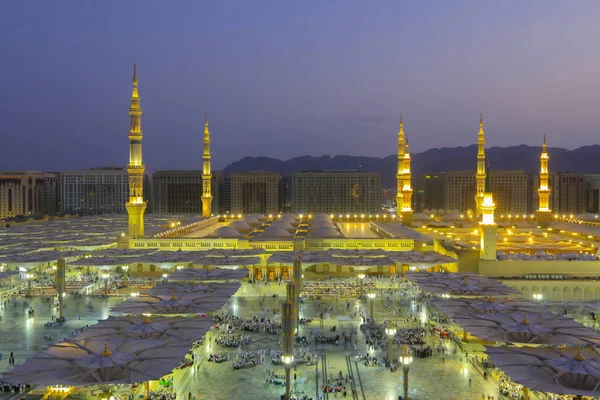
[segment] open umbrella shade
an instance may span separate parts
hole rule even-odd
[[[234,269],[212,268],[210,269],[183,269],[175,271],[169,274],[168,279],[171,281],[179,281],[208,280],[206,281],[215,280],[238,280],[246,277],[248,273],[246,269]]]
[[[129,300],[114,307],[111,311],[133,314],[146,314],[144,313],[165,315],[172,314],[195,314],[211,312],[219,310],[226,303],[230,296],[219,296],[215,293],[191,294],[185,294],[180,297],[175,293],[170,296],[157,296],[153,295],[141,296],[133,300]]]
[[[597,332],[561,315],[547,312],[532,313],[514,312],[509,314],[498,313],[494,314],[454,314],[454,321],[471,334],[485,340],[519,344],[586,345],[600,345],[600,333]]]
[[[465,296],[497,296],[515,294],[519,292],[498,281],[492,280],[477,274],[467,273],[406,273],[405,276],[411,281],[417,283],[422,290],[429,293],[442,295]]]
[[[92,339],[68,340],[52,345],[45,351],[34,356],[1,377],[3,381],[14,383],[24,383],[42,385],[68,385],[80,387],[105,384],[132,383],[158,379],[167,374],[177,367],[188,351],[190,342],[186,340],[151,340],[119,339],[108,341]]]
[[[261,258],[256,256],[236,257],[221,257],[205,256],[203,257],[197,257],[193,262],[193,264],[196,268],[206,266],[234,267],[242,266],[246,266],[257,265],[261,263]]]
[[[229,282],[225,283],[207,282],[189,283],[185,284],[172,282],[159,284],[147,290],[148,295],[163,296],[173,295],[174,292],[177,297],[182,296],[195,295],[199,298],[209,296],[230,298],[240,287],[240,282]]]
[[[201,339],[210,328],[213,321],[209,318],[194,317],[192,318],[153,316],[139,316],[111,317],[95,325],[87,328],[78,335],[76,339],[90,338],[106,340],[110,340],[115,338],[130,339],[167,339],[174,338],[192,341]]]
[[[513,300],[499,300],[493,299],[490,295],[487,299],[474,298],[476,299],[463,298],[433,299],[432,304],[441,312],[447,315],[451,315],[469,313],[509,313],[518,311],[529,312],[539,312],[541,307],[530,301],[517,299]]]
[[[534,390],[551,393],[567,395],[600,396],[600,356],[595,348],[554,348],[546,347],[532,348],[494,347],[486,349],[486,351],[494,363],[516,382]]]

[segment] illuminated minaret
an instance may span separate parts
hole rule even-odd
[[[483,201],[483,195],[485,191],[486,172],[485,167],[485,139],[483,125],[483,113],[480,116],[480,124],[478,136],[477,170],[476,173],[476,191],[475,200],[476,206],[475,215],[477,216],[481,215],[481,205]]]
[[[203,183],[202,206],[202,211],[203,217],[207,218],[211,217],[211,205],[212,201],[211,186],[211,178],[212,180],[211,168],[210,136],[208,118],[207,114],[206,114],[203,144],[203,168],[202,179]]]
[[[408,226],[412,226],[412,218],[413,214],[412,205],[412,198],[411,175],[411,157],[409,151],[408,139],[406,139],[405,148],[403,159],[402,180],[403,181],[402,188],[402,203],[403,201],[401,212],[403,225]]]
[[[403,186],[403,176],[402,174],[404,162],[405,142],[403,127],[403,119],[401,114],[399,131],[398,136],[397,166],[397,194],[396,198],[397,210],[398,215],[400,216],[403,205],[403,196],[402,192]]]
[[[547,151],[546,134],[544,134],[542,149],[542,152],[540,156],[540,164],[539,187],[538,191],[539,201],[539,207],[536,213],[538,224],[542,227],[547,227],[551,221],[551,211],[549,205],[550,192],[548,179],[549,173],[548,167],[549,157]]]
[[[486,171],[486,177],[484,181],[484,191],[481,206],[481,220],[479,224],[480,242],[480,260],[496,260],[496,236],[497,226],[494,220],[495,204],[493,199],[493,195],[491,191],[491,177],[488,164],[488,170]]]
[[[130,238],[140,237],[144,235],[144,214],[147,205],[143,198],[143,180],[145,168],[142,161],[142,140],[141,117],[142,113],[138,91],[138,82],[136,70],[136,64],[133,64],[134,72],[132,81],[133,87],[129,112],[130,118],[130,130],[129,134],[130,152],[130,160],[127,168],[129,179],[129,191],[130,195],[129,200],[126,204],[126,208],[128,213],[128,230]]]

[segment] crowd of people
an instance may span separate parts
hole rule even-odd
[[[251,343],[255,340],[249,336],[245,335],[241,335],[229,333],[219,335],[215,340],[216,343],[221,346],[231,348],[238,347],[243,344],[246,345]]]
[[[218,328],[225,327],[227,331],[232,331],[261,332],[266,332],[272,334],[281,334],[282,325],[281,322],[274,319],[254,316],[252,319],[238,317],[231,314],[224,313],[215,315],[213,319]]]
[[[331,298],[357,298],[373,290],[374,290],[375,284],[371,282],[360,282],[357,284],[355,280],[328,279],[330,280],[318,281],[307,281],[303,283],[301,295],[306,298],[312,299]]]

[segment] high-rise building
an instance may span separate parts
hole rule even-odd
[[[282,177],[281,191],[280,197],[281,201],[281,206],[280,208],[282,212],[287,213],[291,212],[292,208],[293,194],[293,188],[292,179],[291,175],[287,175]]]
[[[118,213],[125,212],[125,207],[129,194],[129,180],[127,170],[123,168],[112,167],[94,168],[77,171],[66,171],[61,173],[59,186],[60,196],[60,211],[67,213],[90,214],[109,213]]]
[[[57,185],[57,175],[53,173],[48,173],[33,171],[0,171],[0,218],[12,218],[18,216],[33,216],[54,215],[58,212]]]
[[[292,178],[293,194],[292,211],[302,213],[350,213],[373,214],[381,212],[381,182],[379,173],[358,171],[305,171],[293,173]]]
[[[554,207],[554,213],[563,214],[580,214],[585,212],[587,202],[586,193],[585,174],[567,173],[558,173],[558,207]]]
[[[586,189],[586,212],[593,213],[600,213],[600,174],[586,174],[584,178],[584,182]]]
[[[440,178],[445,176],[446,180],[445,191],[447,197],[443,209],[446,210],[455,210],[461,212],[466,212],[470,210],[475,213],[477,205],[477,186],[479,177],[476,178],[476,174],[471,171],[450,171],[445,174],[440,174]],[[483,188],[482,190],[481,203],[483,200]],[[485,176],[485,168],[484,171],[481,175]],[[484,187],[485,185],[485,177],[484,179]]]
[[[279,174],[262,171],[255,171],[253,172],[233,173],[231,176],[231,212],[235,214],[248,214],[253,213],[272,214],[276,214],[280,212],[280,203],[279,198],[281,178]]]
[[[153,173],[153,193],[152,198],[153,212],[161,214],[203,214],[204,174],[202,170],[164,170]],[[219,206],[219,202],[220,182],[221,174],[214,171],[211,175],[211,214],[216,215],[220,213]]]
[[[414,195],[413,198],[414,205],[416,212],[422,213],[426,210],[432,210],[445,209],[447,196],[447,182],[448,180],[447,173],[436,173],[434,174],[421,174],[413,178]]]
[[[141,120],[142,110],[140,106],[140,100],[138,92],[138,82],[136,70],[136,64],[133,64],[134,72],[132,81],[133,87],[131,99],[131,104],[129,110],[130,120],[129,143],[130,141],[129,152],[130,157],[127,169],[129,180],[129,200],[126,204],[126,209],[128,213],[128,236],[134,238],[144,236],[144,215],[147,205],[144,199],[144,192],[143,188],[145,167],[142,158],[142,137]]]
[[[526,214],[528,209],[527,204],[527,186],[528,178],[524,171],[520,170],[491,170],[491,186],[495,202],[495,212],[498,214]]]

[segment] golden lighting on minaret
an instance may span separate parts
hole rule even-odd
[[[202,205],[202,211],[203,217],[208,218],[211,216],[211,205],[212,201],[211,184],[212,177],[211,168],[210,138],[208,115],[206,114],[203,144],[203,167],[202,180],[203,184]]]
[[[396,198],[397,212],[400,213],[403,205],[403,199],[402,195],[403,181],[402,173],[404,161],[405,141],[404,137],[403,124],[403,118],[401,113],[399,132],[398,135],[397,168],[397,193]]]
[[[128,227],[129,237],[134,238],[139,237],[144,235],[144,214],[147,205],[143,198],[143,180],[145,169],[142,160],[142,137],[141,120],[142,110],[140,106],[140,100],[138,92],[138,81],[137,77],[136,64],[133,64],[134,72],[132,82],[133,88],[131,99],[131,104],[129,109],[130,121],[129,144],[130,142],[130,159],[127,168],[129,179],[129,200],[126,204],[126,208],[128,213]]]
[[[483,201],[483,197],[485,190],[486,171],[485,166],[485,137],[483,125],[483,115],[481,112],[480,117],[480,124],[478,136],[477,170],[476,173],[476,191],[475,200],[476,206],[475,215],[477,216],[481,215],[481,208]]]
[[[481,204],[481,220],[479,224],[480,238],[480,259],[485,260],[496,260],[496,236],[497,226],[494,219],[495,207],[491,185],[491,175],[490,177],[489,166],[487,171],[484,170],[486,177],[484,181],[484,191]]]
[[[540,164],[539,187],[538,191],[539,205],[537,212],[537,220],[541,227],[547,227],[551,220],[551,212],[549,204],[550,197],[549,180],[549,170],[548,168],[549,156],[547,152],[546,135],[545,133],[543,139],[542,151],[540,157]]]

